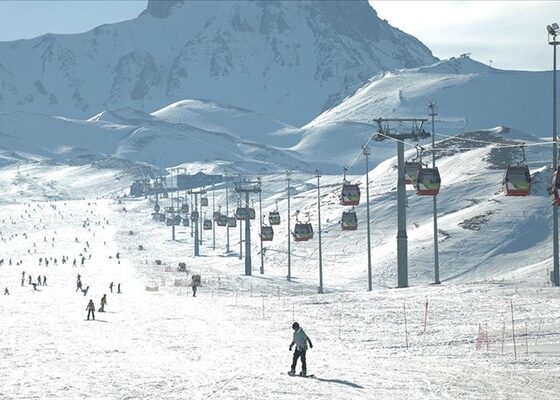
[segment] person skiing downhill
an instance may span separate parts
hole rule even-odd
[[[306,353],[309,343],[309,348],[313,348],[312,342],[300,326],[298,322],[294,322],[292,326],[294,331],[293,335],[293,339],[289,347],[289,351],[292,351],[292,348],[295,344],[296,348],[294,352],[293,360],[289,374],[291,375],[295,375],[297,363],[298,359],[301,358],[302,370],[300,373],[300,376],[307,376]]]

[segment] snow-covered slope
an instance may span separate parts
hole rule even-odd
[[[185,163],[199,163],[202,170],[208,170],[201,164],[220,161],[235,165],[235,169],[242,171],[270,171],[287,168],[304,169],[312,168],[293,151],[248,140],[247,137],[255,137],[250,133],[242,137],[227,132],[216,124],[219,131],[206,130],[184,123],[172,122],[129,108],[102,112],[86,121],[24,112],[0,113],[0,149],[20,155],[27,159],[37,158],[72,163],[78,158],[88,157],[94,160],[100,157],[114,157],[135,162],[142,162],[163,167],[167,167]],[[247,127],[247,133],[255,120],[251,113],[246,113],[247,122],[238,121],[234,128],[239,129],[235,133],[243,134],[242,126]],[[274,123],[272,127],[285,126],[280,123]],[[201,126],[205,125],[199,121],[193,121]],[[268,121],[264,116],[261,121]]]
[[[294,127],[259,113],[233,106],[212,102],[196,100],[184,100],[165,107],[151,114],[156,117],[167,122],[185,124],[209,131],[225,133],[237,136],[243,139],[271,145],[286,147],[297,142],[301,136]]]
[[[490,128],[495,126],[504,125],[542,137],[551,130],[551,118],[552,112],[550,90],[552,77],[550,72],[535,72],[509,71],[494,69],[466,57],[462,57],[439,62],[429,66],[412,69],[390,71],[375,76],[370,81],[341,103],[322,114],[306,126],[308,127],[321,126],[343,122],[371,123],[373,119],[381,117],[421,117],[427,115],[427,102],[436,99],[439,108],[438,129],[450,132]]]
[[[67,35],[48,34],[34,39],[0,43],[0,112],[21,110],[79,118],[88,117],[107,109],[130,107],[148,112],[187,98],[206,99],[250,109],[296,124],[309,121],[327,106],[333,105],[376,73],[390,69],[415,67],[436,61],[429,49],[413,37],[402,32],[380,19],[366,1],[179,1],[165,2],[150,0],[146,10],[137,18],[119,23],[101,26],[86,33]]]

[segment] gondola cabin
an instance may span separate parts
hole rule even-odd
[[[422,163],[418,162],[411,161],[407,161],[404,166],[405,174],[405,183],[408,184],[415,185],[415,184],[417,177],[418,170],[422,168]]]
[[[416,185],[416,195],[438,195],[441,184],[441,180],[438,168],[422,168],[418,170]]]
[[[228,221],[228,219],[226,215],[220,215],[220,217],[216,220],[216,224],[221,227],[225,227],[227,225]]]
[[[203,229],[206,230],[212,230],[212,220],[208,219],[204,219],[203,222]]]
[[[261,232],[260,234],[262,241],[272,241],[274,236],[274,231],[272,226],[262,226],[261,228]]]
[[[199,215],[198,211],[192,211],[191,214],[191,220],[194,222],[198,221]]]
[[[228,227],[233,228],[237,226],[237,221],[235,217],[227,217],[227,225]]]
[[[552,184],[551,190],[554,197],[554,205],[556,206],[560,206],[560,176],[559,178],[560,172],[560,166],[559,166],[553,175]]]
[[[279,211],[270,211],[268,216],[270,225],[280,225],[281,221],[280,215]]]
[[[208,206],[208,198],[206,197],[202,197],[201,195],[201,206],[204,207]]]
[[[178,215],[171,215],[166,217],[166,225],[169,226],[180,225],[181,223],[181,217]]]
[[[250,219],[255,219],[256,217],[255,209],[254,208],[242,207],[238,207],[237,209],[236,207],[235,215],[236,219],[241,220],[246,220],[248,214],[249,218]]]
[[[189,227],[189,219],[187,218],[182,218],[182,223],[184,227]]]
[[[213,211],[213,220],[216,221],[220,218],[221,214],[219,211],[215,211],[214,213]]]
[[[293,235],[296,242],[301,241],[307,241],[313,238],[313,229],[311,224],[309,223],[301,223],[299,222],[295,224],[294,229]]]
[[[354,206],[359,204],[360,200],[360,190],[358,185],[356,184],[343,183],[340,200],[340,205],[350,206]]]
[[[184,213],[188,213],[189,209],[189,207],[187,203],[183,203],[181,206],[181,212]]]
[[[358,221],[356,213],[353,211],[344,211],[341,218],[341,226],[343,231],[350,231],[357,230],[358,226]]]
[[[531,177],[530,172],[528,166],[524,165],[520,166],[512,166],[508,165],[504,176],[503,183],[503,188],[505,196],[526,196],[529,194],[531,187]]]

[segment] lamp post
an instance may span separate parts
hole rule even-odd
[[[215,245],[216,241],[215,234],[216,221],[214,217],[215,211],[215,189],[214,182],[212,182],[212,227],[213,233],[212,231],[213,245],[213,250],[215,250]]]
[[[261,263],[260,268],[260,274],[264,274],[264,256],[263,247],[262,230],[263,224],[262,203],[262,193],[263,192],[259,191],[259,203],[260,225],[260,230],[261,232],[259,236],[260,236],[260,259]],[[257,178],[258,185],[262,188],[262,181],[261,176]]]
[[[440,284],[439,269],[439,261],[438,238],[437,208],[437,196],[433,196],[433,226],[434,248],[434,284]],[[432,168],[436,168],[435,140],[435,117],[437,114],[437,105],[435,101],[429,101],[429,111],[428,115],[431,117],[432,133]]]
[[[556,47],[560,42],[557,37],[558,33],[560,33],[560,29],[557,23],[552,24],[547,26],[549,44],[553,46],[553,100],[552,104],[553,110],[553,130],[552,134],[553,144],[553,169],[555,173],[558,167],[557,158],[557,118],[556,71]],[[553,210],[553,276],[552,283],[555,287],[560,285],[560,271],[559,254],[558,231],[558,207],[554,205]]]
[[[290,171],[286,171],[287,181],[287,204],[288,212],[288,228],[287,232],[288,240],[287,247],[288,253],[287,257],[288,265],[288,269],[287,280],[291,282],[291,236],[290,203],[290,184],[292,172]]]
[[[321,206],[320,193],[320,179],[322,175],[320,169],[315,169],[315,175],[317,179],[317,196],[318,218],[318,231],[319,253],[319,282],[318,293],[321,294],[323,293],[323,280],[322,257],[322,249],[321,226],[321,209],[320,204]]]
[[[227,240],[226,243],[226,253],[230,253],[230,237],[229,228],[230,230],[229,221],[229,180],[227,174],[226,176],[226,216],[227,220],[226,229]]]
[[[370,220],[369,183],[369,166],[368,159],[369,161],[370,150],[367,145],[362,147],[364,157],[365,155],[366,165],[366,202],[367,226],[367,230],[368,266],[368,291],[372,291],[372,272],[371,249],[370,224]]]

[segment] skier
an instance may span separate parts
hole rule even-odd
[[[111,293],[113,292],[113,288],[114,284],[112,281],[109,286]]]
[[[105,312],[104,308],[107,303],[106,296],[106,294],[104,294],[100,302],[101,306],[98,311],[101,312]]]
[[[293,339],[288,349],[292,352],[292,348],[295,344],[296,348],[293,356],[293,360],[289,374],[294,376],[298,359],[301,357],[302,369],[299,376],[307,376],[306,353],[309,343],[309,348],[313,348],[312,342],[300,326],[298,322],[294,322],[292,326],[293,330],[294,330]]]
[[[94,313],[95,307],[93,302],[91,298],[86,308],[86,309],[88,312],[87,316],[87,320],[90,320],[90,313],[92,317],[94,321],[95,319],[95,315]]]
[[[196,297],[197,287],[196,283],[194,281],[192,284],[193,297]]]

